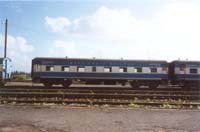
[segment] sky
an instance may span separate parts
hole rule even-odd
[[[125,59],[150,60],[165,60],[169,62],[175,60],[200,60],[200,1],[196,0],[94,0],[76,0],[54,1],[0,1],[0,57],[3,57],[4,53],[4,43],[5,23],[6,17],[8,20],[8,46],[7,56],[12,60],[10,68],[13,71],[20,71],[31,72],[31,60],[36,57],[63,57],[88,58],[92,58],[117,59],[121,58]]]

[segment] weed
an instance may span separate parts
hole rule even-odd
[[[132,103],[129,104],[129,107],[135,108],[139,108],[139,105],[132,102]]]
[[[169,104],[164,104],[160,106],[162,107],[160,108],[169,109],[178,108],[178,106]]]
[[[200,105],[197,105],[197,109],[200,110]]]

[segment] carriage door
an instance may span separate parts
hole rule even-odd
[[[186,69],[185,64],[180,64],[179,71],[182,76],[182,79],[185,80]]]

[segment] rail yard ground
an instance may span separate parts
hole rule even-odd
[[[26,106],[14,106],[2,105],[0,108],[0,132],[196,132],[200,131],[200,124],[199,126],[200,118],[200,110],[185,110],[175,109],[171,110],[165,109],[138,109],[114,107],[85,107],[63,106],[51,106],[46,107]]]
[[[103,85],[99,86],[91,85],[84,85],[76,84],[69,88],[57,87],[46,88],[39,84],[33,84],[30,82],[10,82],[6,84],[6,86],[0,88],[0,132],[196,132],[200,131],[200,103],[199,98],[200,93],[199,89],[194,90],[182,90],[177,87],[165,87],[158,89],[149,89],[145,88],[139,89],[133,89],[129,86],[109,86]]]

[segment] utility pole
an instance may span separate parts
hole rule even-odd
[[[5,28],[5,43],[4,52],[5,66],[5,78],[3,79],[7,79],[7,34],[8,24],[8,20],[6,17]]]

